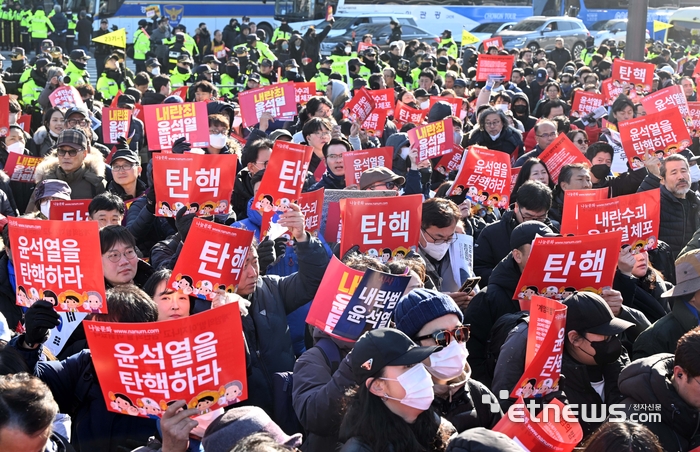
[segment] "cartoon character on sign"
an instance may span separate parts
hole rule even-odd
[[[274,198],[270,195],[261,195],[259,199],[256,204],[256,210],[259,210],[263,212],[272,212],[274,209]]]
[[[535,295],[539,295],[539,289],[535,286],[527,286],[518,294],[518,298],[523,298],[531,301],[531,297]]]
[[[500,200],[500,195],[496,194],[494,194],[489,197],[489,198],[486,205],[491,206],[496,206],[499,204]]]
[[[240,397],[243,391],[243,384],[237,380],[233,381],[225,384],[219,391],[220,396],[218,402],[219,405],[224,406],[240,402]]]
[[[216,208],[215,207],[214,213],[217,214],[227,214],[229,211],[229,206],[227,201],[223,200],[221,200]]]
[[[99,313],[103,306],[103,302],[101,294],[95,291],[88,291],[84,300],[83,307],[85,310],[91,313]]]
[[[209,281],[205,280],[201,280],[196,283],[196,287],[192,293],[197,296],[197,298],[205,300],[208,298],[213,298],[214,296],[213,284]]]
[[[29,296],[30,304],[33,305],[37,300],[38,302],[41,298],[39,292],[36,288],[30,288],[29,291]]]
[[[199,210],[199,204],[195,202],[196,203],[190,203],[185,213],[186,214],[197,214],[197,213]],[[173,213],[178,213],[176,212],[175,212]]]
[[[186,295],[190,295],[193,294],[193,280],[190,276],[186,275],[179,274],[176,276],[176,280],[173,284],[173,289],[179,291],[180,291]]]
[[[497,204],[497,207],[502,209],[506,209],[508,206],[508,196],[503,194],[500,200]]]
[[[368,249],[366,253],[369,257],[372,257],[376,259],[379,259],[379,253],[373,248]]]
[[[552,380],[548,378],[543,380],[538,384],[536,390],[535,388],[534,396],[537,397],[541,397],[547,394],[551,391]]]
[[[641,157],[637,156],[633,156],[632,161],[632,168],[634,169],[638,169],[644,167],[644,163]]]
[[[280,214],[284,214],[285,213],[291,209],[291,203],[289,199],[287,198],[282,198],[276,202],[274,210]]]
[[[213,201],[209,201],[204,203],[199,211],[199,215],[206,216],[211,216],[215,211],[216,205]]]
[[[562,301],[568,298],[569,296],[573,295],[577,292],[575,288],[571,287],[566,287],[561,289],[560,298]]]
[[[476,202],[477,202],[479,194],[477,187],[470,187],[468,190],[467,195],[468,199],[469,197],[471,201]]]
[[[163,411],[160,405],[155,400],[150,398],[145,397],[143,398],[137,399],[137,405],[139,410],[139,414],[148,417],[152,419],[159,419],[161,416]]]
[[[159,214],[162,216],[168,217],[172,217],[175,215],[174,214],[170,207],[169,203],[165,202],[166,201],[161,201],[159,207]]]
[[[123,414],[135,416],[139,416],[139,410],[133,403],[129,397],[121,393],[114,393],[110,391],[109,393],[110,403],[111,408]]]
[[[550,286],[545,289],[545,293],[543,295],[544,297],[554,299],[559,299],[559,289],[555,286]]]
[[[654,249],[656,246],[656,242],[657,240],[655,236],[650,236],[647,240],[645,247],[644,245],[644,250],[647,251]]]
[[[634,243],[633,247],[632,254],[637,254],[644,251],[646,243],[646,241],[644,240],[638,240]]]
[[[394,261],[398,261],[405,258],[406,255],[408,251],[406,248],[401,247],[394,249],[394,255],[393,259]]]
[[[175,202],[173,206],[172,212],[174,212],[173,216],[181,209],[186,206],[185,205],[185,204],[181,202],[177,201],[179,202]]]
[[[192,409],[195,408],[200,411],[200,414],[205,414],[211,411],[211,407],[216,404],[216,402],[219,396],[219,391],[208,390],[199,394],[188,403],[188,408]]]
[[[59,302],[58,297],[53,291],[49,290],[45,290],[43,291],[42,292],[42,300],[46,301],[50,303],[55,307],[59,305]]]
[[[27,307],[31,306],[30,300],[27,294],[27,290],[22,286],[21,285],[17,287],[17,300],[16,304],[19,306]]]
[[[532,378],[525,381],[521,388],[519,388],[516,394],[523,397],[524,399],[532,397],[535,391],[536,379]]]
[[[64,292],[59,295],[59,300],[63,310],[71,312],[77,312],[80,307],[84,301],[84,297],[79,293],[72,290],[67,290],[69,291]]]
[[[393,251],[389,248],[383,248],[381,256],[380,261],[385,264],[389,262],[391,258],[392,252]]]

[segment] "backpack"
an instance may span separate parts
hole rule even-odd
[[[490,331],[486,346],[486,367],[489,377],[493,378],[496,365],[500,352],[501,348],[505,342],[511,330],[521,323],[529,323],[530,316],[528,311],[521,311],[519,312],[506,314],[500,317],[494,324]]]
[[[293,378],[293,372],[288,371],[286,372],[277,372],[272,376],[273,394],[273,419],[286,434],[290,435],[303,432],[303,428],[300,424],[293,406],[292,398]],[[318,340],[314,347],[319,348],[325,359],[326,363],[330,368],[332,375],[338,369],[341,359],[339,347],[329,338],[324,337]]]

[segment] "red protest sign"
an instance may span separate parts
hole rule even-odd
[[[102,112],[102,125],[103,137],[105,144],[116,144],[119,136],[128,137],[132,111],[128,109],[111,108],[103,107]]]
[[[143,123],[145,124],[145,117],[144,110],[142,104],[138,103],[136,103],[132,112],[132,116],[138,119]]]
[[[122,89],[119,89],[116,95],[113,99],[109,107],[112,108],[117,108],[118,106],[118,98],[123,94],[121,90]],[[184,95],[182,98],[185,99]]]
[[[32,183],[34,182],[34,174],[38,165],[43,159],[42,157],[36,157],[13,153],[8,153],[8,155],[4,170],[8,175],[12,181]]]
[[[685,122],[677,108],[636,118],[618,123],[622,146],[632,169],[635,170],[643,167],[647,156],[663,158],[681,151],[691,144],[691,139]]]
[[[346,186],[359,185],[361,174],[368,169],[381,166],[391,169],[393,160],[393,147],[382,147],[377,148],[358,150],[343,153],[343,160],[345,171]]]
[[[90,220],[88,208],[91,201],[91,199],[77,199],[75,200],[54,200],[50,201],[49,220],[69,221],[88,221]]]
[[[512,439],[517,440],[518,445],[522,445],[522,450],[535,451],[545,450],[555,452],[571,452],[583,438],[583,430],[578,422],[569,422],[566,416],[556,422],[546,414],[554,411],[547,406],[556,405],[555,412],[561,413],[565,411],[565,405],[556,398],[544,406],[543,410],[538,414],[530,413],[523,400],[520,398],[491,430],[502,433]]]
[[[207,147],[209,141],[207,107],[205,102],[179,103],[148,105],[144,106],[145,126],[149,150],[170,150],[177,139],[182,137],[194,147]]]
[[[511,168],[510,189],[511,193],[513,193],[517,179],[521,169],[521,167],[517,167],[515,168]]]
[[[295,97],[294,82],[287,82],[244,91],[239,94],[239,99],[240,109],[243,120],[244,126],[249,127],[258,123],[262,114],[266,112],[271,114],[273,118],[277,119],[292,118],[297,113]]]
[[[550,173],[553,182],[557,183],[559,174],[563,166],[574,163],[582,163],[591,164],[588,160],[568,137],[562,133],[540,154],[539,158],[546,166]]]
[[[650,250],[656,248],[659,234],[660,212],[660,189],[595,201],[577,203],[578,219],[576,223],[575,235],[598,234],[613,231],[622,231],[622,245],[630,245],[634,253]]]
[[[560,378],[563,348],[565,341],[565,328],[567,307],[557,300],[537,296],[533,296],[530,301],[530,324],[528,331],[525,366],[525,370],[518,383],[511,392],[510,397],[515,398],[519,397],[526,398],[541,397],[558,390],[558,383]]]
[[[298,204],[305,216],[305,230],[315,237],[317,236],[320,228],[325,188],[321,188],[312,192],[302,193],[299,197]]]
[[[585,290],[601,294],[604,287],[611,287],[617,265],[622,235],[622,231],[614,231],[591,236],[557,237],[537,237],[533,242],[529,257],[518,284],[514,299],[530,299],[534,295],[560,300],[564,299],[575,291]]]
[[[688,102],[689,112],[691,119],[691,125],[689,128],[689,133],[691,137],[700,137],[700,102]]]
[[[375,108],[365,120],[362,124],[361,128],[370,136],[380,138],[383,134],[384,129],[386,124],[387,116],[386,112],[382,110],[378,110]]]
[[[462,110],[463,100],[461,97],[453,97],[455,98],[445,97],[431,96],[429,99],[429,111],[435,103],[440,102],[444,102],[450,105],[451,109],[451,115],[459,117]]]
[[[492,37],[484,40],[483,43],[483,47],[484,51],[488,51],[491,47],[496,47],[500,50],[501,49],[503,49],[503,45],[502,38],[499,36],[495,36],[497,37]]]
[[[37,300],[46,298],[52,302],[56,310],[75,312],[82,310],[91,313],[107,313],[98,222],[72,222],[18,218],[8,218],[13,265],[15,269],[17,305],[27,307]]]
[[[647,114],[662,112],[668,110],[678,110],[689,128],[692,127],[692,119],[684,92],[681,86],[674,85],[644,96],[641,100],[641,102]]]
[[[412,149],[418,150],[418,155],[417,162],[419,162],[444,155],[452,152],[454,141],[454,127],[451,119],[447,118],[444,120],[419,126],[409,130],[408,136]]]
[[[504,77],[504,79],[509,80],[510,78],[514,63],[514,55],[503,56],[499,55],[479,54],[477,62],[477,73],[475,79],[477,81],[484,81],[488,80],[489,75],[496,75]]]
[[[355,90],[354,95],[350,101],[346,103],[342,110],[344,118],[350,119],[353,122],[363,123],[374,109],[374,100],[365,87],[358,90]]]
[[[187,153],[183,154],[166,154],[158,153],[152,155],[153,163],[153,175],[156,192],[157,207],[156,216],[174,217],[180,208],[188,206],[188,213],[194,213],[198,215],[205,216],[222,213],[228,213],[235,179],[235,164],[231,163],[231,155],[207,155]]]
[[[77,106],[78,107],[84,107],[85,104],[76,88],[72,86],[63,86],[56,89],[48,96],[52,106],[66,109]]]
[[[562,213],[561,230],[562,235],[572,234],[576,233],[577,227],[575,223],[578,221],[578,212],[577,205],[582,202],[588,202],[607,199],[609,195],[609,187],[602,187],[604,188],[581,190],[568,190],[564,191],[563,211]]]
[[[350,268],[344,264],[333,255],[317,291],[306,319],[306,323],[316,327],[330,335],[338,322],[362,278],[364,272]]]
[[[394,89],[390,88],[379,90],[370,90],[369,93],[373,100],[375,105],[374,111],[384,111],[387,116],[393,115],[395,107],[395,93]]]
[[[0,96],[0,137],[8,135],[10,123],[9,125],[9,103],[10,99],[8,95],[3,95],[5,96]]]
[[[240,274],[242,270],[254,236],[254,232],[235,228],[205,220],[194,218],[181,252],[168,283],[168,287],[178,290],[188,295],[206,300],[213,300],[217,290],[222,290],[234,293],[240,280]]]
[[[17,124],[26,132],[29,133],[30,131],[31,115],[26,114],[22,114],[17,120]]]
[[[457,144],[455,144],[451,153],[445,155],[440,159],[435,167],[437,171],[446,176],[450,173],[460,168],[460,167],[464,152],[463,148]]]
[[[651,91],[654,73],[656,66],[650,63],[646,63],[616,58],[613,62],[611,79],[614,85],[624,87],[628,86],[633,87],[636,92],[640,95]]]
[[[296,203],[299,198],[304,183],[307,170],[313,148],[307,146],[277,140],[274,145],[273,150],[264,175],[256,195],[255,209],[264,213],[282,214],[289,210],[290,203]],[[261,231],[265,230],[267,225],[262,225]]]
[[[471,146],[466,150],[462,165],[447,196],[457,196],[464,195],[471,200],[474,212],[478,212],[481,208],[492,209],[498,207],[508,207],[510,191],[510,156],[503,152],[492,150],[478,146]]]
[[[346,251],[355,245],[360,246],[359,251],[378,258],[385,263],[397,255],[402,257],[417,247],[422,214],[423,195],[418,194],[391,198],[353,198],[340,200],[341,221],[343,225],[357,224],[359,219],[360,227],[342,227],[340,255],[344,255]]]
[[[373,43],[359,42],[357,46],[357,53],[358,55],[363,51],[369,48],[373,47]]]
[[[615,83],[612,79],[608,78],[608,79],[601,81],[601,92],[605,100],[605,105],[610,106],[619,96],[625,92],[629,94],[630,99],[636,98],[636,91],[630,90],[627,87],[627,92],[624,87],[620,85]]]
[[[605,101],[604,95],[602,94],[580,90],[575,90],[570,115],[572,117],[582,117],[594,111],[598,108],[604,105]]]
[[[399,100],[394,111],[394,121],[399,129],[401,127],[407,123],[412,123],[418,125],[422,124],[423,121],[429,110],[423,110],[411,108]]]
[[[108,411],[134,416],[158,418],[172,401],[185,399],[189,408],[198,409],[202,414],[247,399],[246,364],[240,311],[237,303],[233,303],[183,318],[155,323],[121,323],[115,329],[115,323],[105,322],[85,321],[85,333]]]
[[[316,82],[299,82],[294,84],[295,102],[303,106],[307,103],[310,98],[316,95]]]

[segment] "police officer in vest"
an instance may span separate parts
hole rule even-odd
[[[178,58],[176,62],[176,65],[170,72],[171,83],[173,88],[181,87],[191,82],[192,76],[191,69],[194,63],[187,51],[183,51]]]
[[[222,64],[220,60],[213,54],[209,54],[202,57],[202,64],[206,65],[211,69],[212,75],[212,83],[217,85],[221,83],[220,65]]]
[[[310,80],[316,83],[317,91],[325,91],[325,88],[330,80],[330,76],[332,72],[331,65],[334,61],[325,56],[320,59],[317,74]]]
[[[149,21],[142,19],[138,22],[139,28],[134,34],[133,43],[133,47],[134,53],[133,58],[135,65],[136,73],[141,72],[146,70],[146,66],[145,64],[146,58],[151,46],[150,38],[146,30]]]
[[[266,86],[274,84],[278,82],[277,74],[274,71],[274,65],[272,61],[268,58],[264,58],[260,63],[260,86]]]

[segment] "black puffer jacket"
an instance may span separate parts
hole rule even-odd
[[[681,200],[676,197],[663,185],[661,185],[661,207],[659,239],[667,243],[671,248],[674,258],[677,258],[680,252],[683,248],[691,239],[693,235],[700,225],[700,200],[697,193],[691,190],[686,195],[689,204],[684,204]],[[654,188],[655,176],[647,175],[640,186],[638,192],[646,191]]]
[[[452,423],[458,432],[479,427],[491,428],[496,425],[503,415],[501,411],[493,413],[490,408],[498,403],[498,398],[483,384],[468,377],[472,370],[445,385],[434,384],[435,398],[432,405],[436,412]],[[489,400],[489,403],[484,403],[484,400]]]
[[[522,155],[523,151],[523,139],[520,131],[512,127],[505,127],[499,136],[496,140],[492,140],[489,134],[484,130],[477,127],[471,133],[467,142],[467,146],[478,145],[486,147],[492,150],[497,150],[516,157]],[[513,154],[517,149],[517,154]]]
[[[237,220],[239,221],[247,218],[247,209],[248,201],[254,196],[253,187],[251,181],[252,175],[248,169],[244,167],[238,174],[235,181],[231,201],[232,208],[236,215]]]
[[[177,232],[168,222],[164,217],[156,217],[154,213],[148,210],[146,196],[141,196],[131,203],[126,215],[126,226],[135,238],[138,248],[148,255],[155,244],[171,236]]]
[[[634,362],[625,368],[619,376],[619,390],[625,397],[623,402],[626,406],[625,410],[628,414],[640,412],[634,406],[641,404],[650,404],[660,408],[661,422],[657,421],[648,415],[649,422],[639,421],[651,430],[658,438],[663,449],[668,452],[687,451],[697,448],[700,444],[700,416],[697,409],[692,407],[678,394],[671,381],[674,365],[674,356],[670,354],[658,354]],[[656,410],[643,410],[647,412],[659,412]]]

